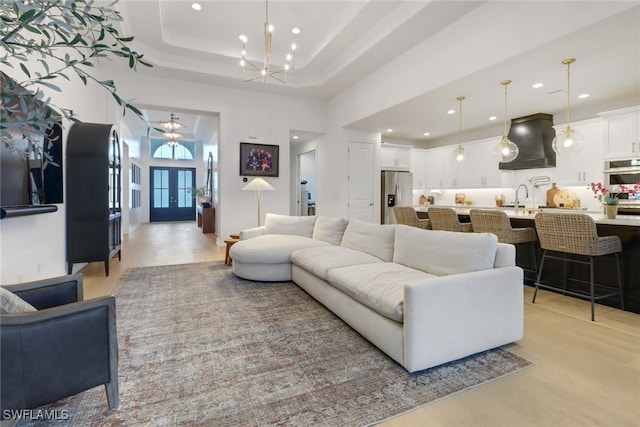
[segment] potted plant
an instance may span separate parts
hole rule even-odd
[[[76,122],[80,121],[71,109],[56,105],[43,92],[43,88],[61,92],[57,81],[79,78],[85,86],[90,81],[102,87],[109,92],[124,112],[131,111],[141,118],[141,112],[117,93],[115,83],[111,80],[100,80],[92,76],[88,70],[95,65],[97,59],[123,58],[133,70],[138,65],[153,66],[128,45],[134,38],[120,35],[112,23],[123,20],[114,6],[117,0],[108,5],[98,6],[91,0],[66,1],[62,0],[3,0],[0,4],[0,45],[2,52],[0,59],[0,75],[2,107],[1,111],[0,132],[2,143],[10,149],[17,150],[23,139],[31,143],[40,140],[45,133],[63,118]]]
[[[209,197],[208,190],[205,185],[201,187],[193,187],[188,190],[191,193],[193,197],[197,199],[200,204],[205,208],[211,207],[211,203]]]
[[[614,219],[617,217],[617,213],[619,201],[618,193],[612,193],[601,183],[591,183],[590,188],[594,194],[594,198],[598,199],[599,202],[603,203],[605,213],[608,219]],[[634,186],[619,185],[620,192],[626,192],[633,196],[640,191],[640,181],[632,185]]]

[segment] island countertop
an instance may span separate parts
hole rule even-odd
[[[640,227],[640,215],[617,215],[616,219],[608,219],[604,213],[578,209],[541,208],[536,211],[544,212],[561,213],[583,213],[588,215],[593,218],[596,224],[618,225],[636,227]],[[505,212],[509,218],[520,219],[527,219],[534,220],[536,213],[525,213],[522,208],[516,215],[514,207],[503,208],[495,207],[471,207],[455,205],[414,205],[414,209],[419,212],[428,212],[429,207],[445,207],[454,208],[458,215],[468,216],[471,209],[501,210]]]
[[[640,314],[640,261],[640,215],[618,215],[616,219],[607,219],[605,213],[578,209],[564,209],[542,208],[538,211],[564,213],[584,213],[593,218],[597,226],[598,236],[617,235],[622,242],[621,269],[625,298],[625,310]],[[420,216],[428,214],[428,207],[451,207],[455,208],[461,222],[470,222],[469,213],[471,209],[497,209],[505,211],[514,227],[535,227],[535,213],[524,213],[521,209],[517,215],[513,207],[494,207],[439,205],[420,205],[414,207]],[[596,259],[596,282],[617,286],[617,277],[612,263],[604,257]],[[517,251],[517,265],[527,268],[532,268],[530,254],[525,251]],[[550,265],[552,275],[562,277],[562,263],[555,265]],[[616,298],[600,300],[601,304],[620,308],[619,302]],[[575,272],[579,278],[585,279],[589,277],[586,268],[582,268]],[[540,260],[542,253],[541,248],[536,244],[537,259]]]

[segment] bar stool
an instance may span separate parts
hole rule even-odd
[[[532,259],[534,268],[526,270],[534,274],[538,271],[535,242],[538,240],[535,229],[530,227],[518,228],[513,228],[509,218],[505,212],[500,210],[490,210],[470,209],[470,216],[471,222],[474,232],[482,232],[495,234],[498,238],[498,242],[503,243],[516,244],[530,243]]]
[[[540,212],[535,217],[535,224],[543,254],[536,282],[532,303],[535,303],[538,288],[559,289],[556,285],[541,282],[541,278],[546,259],[558,259],[564,262],[563,292],[567,294],[591,300],[591,320],[595,321],[595,314],[594,301],[620,294],[621,307],[624,311],[624,299],[619,258],[618,253],[623,250],[619,236],[598,236],[595,222],[591,217],[585,214],[573,213],[552,213]],[[594,258],[607,255],[615,255],[618,281],[618,288],[608,285],[595,283],[594,274]],[[589,266],[589,282],[575,278],[567,278],[566,267],[566,262],[571,262]],[[589,292],[567,290],[567,280],[589,284]],[[595,289],[596,285],[606,293],[596,295]],[[578,255],[584,259],[567,258],[567,254]],[[556,252],[563,253],[562,257],[551,255],[548,252]],[[586,256],[589,260],[585,261]]]
[[[430,207],[428,210],[428,214],[432,229],[435,230],[439,230],[461,232],[473,232],[472,223],[461,223],[454,208]]]
[[[430,219],[420,219],[417,214],[414,208],[409,206],[397,206],[393,208],[394,215],[398,224],[403,224],[424,229],[431,229]]]

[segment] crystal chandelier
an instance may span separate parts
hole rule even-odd
[[[459,102],[459,142],[458,146],[452,153],[452,159],[458,166],[462,166],[463,164],[468,162],[469,158],[469,154],[462,145],[462,102],[465,98],[464,95],[456,98]]]
[[[166,131],[161,134],[164,138],[169,138],[166,142],[168,145],[173,147],[180,144],[178,140],[184,136],[176,130],[178,130],[186,127],[185,125],[179,122],[179,118],[175,117],[174,113],[171,112],[169,121],[162,121],[158,123],[158,126],[166,130]]]
[[[560,155],[572,155],[582,150],[584,141],[582,135],[572,129],[570,125],[570,64],[574,63],[576,58],[569,58],[562,61],[562,64],[567,65],[567,123],[566,128],[556,135],[552,142],[552,147],[555,152]]]
[[[507,163],[516,159],[519,153],[519,149],[517,145],[508,138],[507,99],[507,87],[511,82],[511,80],[505,80],[500,83],[504,86],[504,132],[501,141],[497,143],[494,148],[493,155],[500,162]]]
[[[266,0],[266,16],[264,26],[264,58],[262,64],[251,61],[246,58],[246,46],[248,39],[243,33],[239,37],[242,43],[241,59],[240,63],[242,70],[242,78],[244,82],[260,80],[265,84],[268,76],[282,83],[287,83],[288,74],[294,67],[296,44],[291,44],[291,50],[286,56],[286,62],[283,68],[276,67],[271,65],[271,49],[272,35],[274,28],[269,22],[268,0]]]

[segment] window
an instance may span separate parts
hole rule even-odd
[[[165,139],[157,138],[150,138],[150,149],[151,157],[157,159],[193,160],[195,159],[195,152],[196,142],[192,140],[180,140],[178,146],[171,146],[167,144]]]

